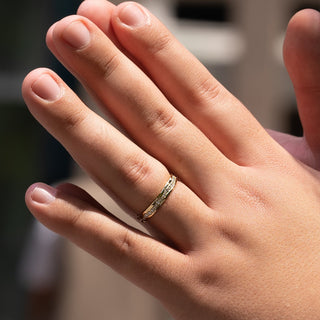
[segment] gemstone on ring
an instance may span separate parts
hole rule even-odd
[[[137,215],[137,217],[139,221],[144,223],[145,222],[153,216],[162,205],[165,201],[171,192],[174,188],[176,184],[177,178],[173,175],[171,175],[171,176],[159,194],[146,210],[142,213]]]

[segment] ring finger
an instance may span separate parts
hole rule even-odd
[[[142,150],[113,127],[85,106],[75,94],[65,84],[58,76],[48,69],[39,69],[30,73],[26,78],[23,84],[23,95],[31,112],[42,125],[63,144],[78,163],[107,191],[114,195],[122,205],[135,214],[142,212],[152,201],[161,190],[170,176],[165,166]],[[188,250],[197,242],[201,240],[201,234],[194,232],[194,222],[197,218],[197,227],[200,225],[207,226],[212,212],[183,182],[178,182],[175,189],[156,215],[147,223],[182,250]]]

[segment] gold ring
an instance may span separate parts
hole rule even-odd
[[[176,184],[177,178],[173,175],[172,174],[170,178],[167,182],[164,187],[159,194],[146,210],[142,211],[144,212],[140,214],[137,217],[140,222],[145,222],[153,216],[162,205],[165,201],[171,192],[174,188]]]

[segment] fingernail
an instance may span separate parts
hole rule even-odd
[[[48,186],[44,187],[42,187],[36,186],[32,192],[31,195],[32,202],[33,201],[40,204],[49,204],[53,202],[56,198],[56,189],[53,188]]]
[[[88,29],[85,25],[85,24],[80,21],[77,21],[73,22],[68,26],[66,28],[63,32],[62,36],[67,43],[71,46],[76,49],[80,49],[85,47],[90,43],[91,37],[90,33]]]
[[[133,3],[130,3],[122,8],[119,13],[118,16],[120,21],[124,24],[130,27],[140,27],[144,25],[148,22],[149,18],[149,17],[145,11],[139,6]]]
[[[31,88],[36,95],[45,100],[51,101],[55,101],[59,99],[61,95],[61,89],[60,87],[54,79],[48,74],[43,74],[32,84]]]

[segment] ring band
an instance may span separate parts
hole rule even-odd
[[[170,178],[167,182],[164,187],[159,194],[146,210],[142,213],[137,216],[138,220],[140,220],[140,222],[146,222],[146,220],[150,219],[157,211],[160,208],[176,185],[177,178],[173,175],[172,174]]]

